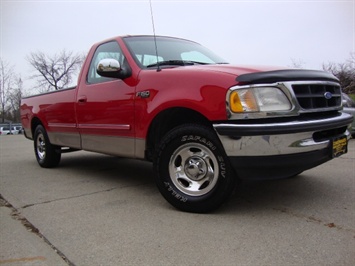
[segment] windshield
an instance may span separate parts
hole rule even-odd
[[[191,41],[181,39],[166,37],[156,37],[158,56],[157,58],[154,40],[154,36],[136,36],[134,37],[125,37],[124,40],[133,57],[137,63],[139,65],[143,68],[153,68],[159,65],[182,65],[205,64],[218,64],[225,63],[225,60],[224,60],[206,48],[199,44]]]

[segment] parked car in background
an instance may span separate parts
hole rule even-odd
[[[343,93],[343,112],[350,114],[354,117],[355,117],[355,103],[347,94]],[[351,125],[350,132],[354,139],[355,135],[355,121],[354,119]]]
[[[22,126],[14,126],[15,129],[18,130],[18,134],[22,134],[23,129]]]
[[[19,130],[17,129],[13,126],[12,127],[8,126],[2,126],[4,127],[0,127],[0,135],[8,135],[19,134]]]

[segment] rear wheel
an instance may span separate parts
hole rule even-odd
[[[49,139],[47,134],[43,126],[42,125],[38,125],[35,130],[34,139],[34,150],[37,161],[40,166],[45,168],[49,168],[56,167],[59,163],[61,158],[61,154],[59,149],[57,146],[53,145],[49,142]]]
[[[214,132],[205,126],[188,124],[176,128],[169,132],[162,140],[154,164],[156,180],[157,185],[161,193],[167,201],[175,207],[183,211],[192,212],[208,212],[213,210],[220,206],[230,196],[234,189],[236,177],[235,177],[223,148]]]

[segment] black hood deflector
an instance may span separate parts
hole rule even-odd
[[[323,71],[311,70],[288,69],[286,70],[281,70],[261,72],[243,74],[237,77],[236,81],[245,85],[252,84],[273,83],[287,81],[325,81],[340,82],[337,78],[331,74]]]

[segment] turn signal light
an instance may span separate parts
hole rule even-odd
[[[252,90],[240,90],[236,91],[233,91],[230,96],[230,107],[232,111],[232,112],[236,113],[247,112],[254,112],[259,110],[258,106],[256,102],[255,97]]]
[[[243,108],[237,91],[233,91],[230,95],[230,107],[232,111],[233,112],[237,113],[239,112],[243,112]]]

